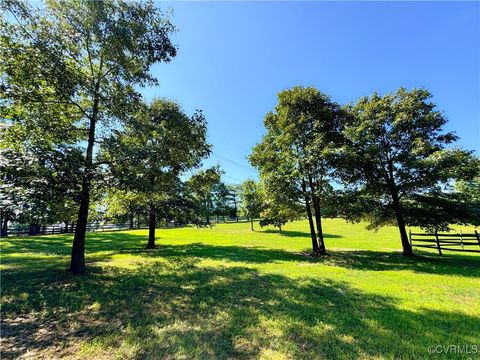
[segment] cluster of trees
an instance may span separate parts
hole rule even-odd
[[[158,216],[166,218],[183,216],[188,219],[195,204],[187,200],[186,193],[202,192],[182,179],[186,171],[198,167],[211,150],[206,138],[206,119],[199,110],[189,117],[175,102],[160,98],[146,104],[139,92],[139,87],[155,85],[159,82],[150,71],[153,64],[173,60],[177,50],[169,38],[175,30],[168,13],[163,13],[151,2],[126,2],[118,0],[73,2],[49,1],[37,8],[21,0],[1,2],[0,71],[1,125],[0,143],[1,201],[2,229],[11,220],[32,224],[43,224],[58,221],[74,221],[76,225],[71,257],[70,272],[85,273],[84,249],[87,221],[102,202],[110,203],[109,216],[117,216],[126,209],[130,216],[134,213],[149,217],[150,233],[148,247],[154,247],[154,229]]]
[[[405,226],[418,226],[432,231],[446,230],[452,224],[480,224],[480,199],[478,195],[480,167],[480,160],[471,152],[452,146],[457,139],[455,134],[442,130],[447,120],[431,101],[431,94],[425,89],[406,90],[402,88],[392,94],[363,97],[357,103],[341,106],[313,87],[295,87],[279,93],[276,108],[267,114],[264,121],[267,132],[253,150],[249,160],[260,172],[261,186],[271,214],[285,214],[285,219],[295,218],[300,207],[308,219],[314,253],[325,254],[326,250],[322,228],[321,216],[342,216],[351,221],[368,221],[370,228],[376,229],[381,226],[395,224],[399,229],[404,255],[411,256],[412,252]]]
[[[223,184],[219,167],[202,170],[187,178],[186,174],[199,166],[212,150],[206,139],[207,123],[201,110],[189,115],[176,102],[166,99],[156,99],[147,104],[138,89],[159,83],[150,71],[153,64],[172,61],[178,51],[169,38],[176,30],[167,13],[163,13],[151,2],[126,2],[118,0],[70,2],[51,0],[36,9],[23,0],[9,0],[1,3],[0,70],[0,209],[2,233],[10,220],[31,224],[46,224],[55,222],[76,223],[69,271],[85,273],[85,237],[87,222],[97,215],[107,219],[145,221],[149,224],[148,248],[155,248],[155,228],[158,222],[174,220],[178,223],[210,224],[212,217],[238,219],[239,212],[249,218],[253,229],[253,219],[260,218],[260,226],[273,225],[280,229],[288,221],[303,217],[308,219],[314,253],[324,254],[326,250],[322,226],[322,216],[341,215],[352,221],[368,220],[372,228],[394,223],[398,225],[405,255],[412,255],[405,228],[406,224],[437,230],[456,223],[479,223],[479,161],[472,153],[452,146],[457,136],[443,131],[446,120],[431,101],[429,91],[399,89],[396,93],[362,98],[356,104],[341,106],[314,88],[296,87],[279,93],[277,107],[265,117],[266,135],[254,148],[249,160],[260,171],[260,184],[250,180],[238,186]]]

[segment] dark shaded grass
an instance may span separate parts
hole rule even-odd
[[[74,355],[79,341],[94,343],[112,353],[126,343],[130,349],[129,357],[141,359],[179,357],[205,359],[258,358],[266,348],[295,358],[314,359],[354,359],[362,357],[401,358],[428,358],[428,345],[451,344],[453,336],[456,344],[477,344],[480,332],[480,317],[428,309],[413,311],[398,308],[395,298],[364,293],[343,282],[326,279],[292,279],[281,275],[265,274],[244,266],[206,268],[199,266],[199,260],[206,259],[251,263],[293,262],[320,263],[352,269],[370,271],[411,270],[420,273],[474,277],[480,277],[480,262],[473,257],[449,258],[445,259],[426,256],[409,259],[397,254],[373,251],[336,252],[325,258],[312,258],[306,254],[271,249],[234,246],[216,246],[197,243],[185,245],[164,245],[155,250],[142,250],[144,236],[118,233],[96,235],[89,239],[89,273],[85,276],[72,276],[64,270],[70,244],[64,237],[36,238],[32,241],[15,241],[15,245],[2,250],[2,263],[17,266],[2,273],[2,358],[14,358],[29,351],[53,349],[55,356]],[[143,255],[148,261],[132,269],[95,265],[97,261],[108,261],[112,255],[121,253]],[[265,327],[265,320],[276,322],[277,333]],[[54,257],[43,258],[39,252],[58,255]],[[457,353],[445,357],[460,358]],[[16,253],[16,257],[3,256]]]

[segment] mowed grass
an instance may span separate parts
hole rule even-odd
[[[347,224],[342,219],[325,220],[326,244],[330,255],[323,258],[309,257],[310,242],[307,223],[303,221],[287,224],[282,234],[271,228],[250,232],[248,223],[221,224],[209,229],[188,228],[157,230],[157,250],[145,250],[147,230],[88,234],[87,247],[88,275],[74,276],[66,272],[72,235],[6,239],[1,241],[2,297],[2,358],[27,357],[35,358],[216,359],[256,358],[265,359],[370,359],[477,358],[479,354],[429,354],[428,347],[439,345],[480,346],[480,256],[450,253],[440,257],[433,252],[423,252],[413,259],[401,257],[397,228],[384,228],[376,233],[365,230],[364,224]]]

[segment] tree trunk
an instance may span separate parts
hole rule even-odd
[[[403,251],[403,255],[407,257],[413,256],[413,253],[411,245],[409,241],[405,226],[405,223],[401,207],[400,200],[393,173],[393,165],[390,161],[388,164],[389,178],[389,186],[393,205],[398,227],[400,233]]]
[[[398,226],[401,238],[403,252],[401,253],[405,256],[409,257],[413,256],[413,251],[407,235],[405,224],[401,210],[399,204],[397,203],[398,204],[394,204],[395,209],[395,213]]]
[[[132,212],[130,215],[130,220],[129,229],[133,229],[134,227],[134,215]]]
[[[7,237],[8,233],[8,216],[6,216],[3,218],[3,222],[0,224],[1,226],[1,233],[3,237]]]
[[[326,250],[324,240],[322,225],[321,215],[320,200],[316,194],[316,190],[310,175],[308,178],[311,191],[312,195],[312,201],[314,208],[314,213],[317,231],[319,247],[318,253],[322,254],[326,254]]]
[[[67,219],[65,222],[65,231],[63,232],[68,233],[68,226],[69,222]]]
[[[282,233],[282,226],[280,225],[277,227],[279,228],[279,232]]]
[[[155,206],[154,204],[150,204],[149,215],[149,238],[148,243],[146,248],[149,249],[154,249],[155,247],[155,239],[156,219]]]
[[[315,229],[312,216],[309,197],[306,191],[306,185],[304,179],[302,179],[302,190],[304,194],[305,205],[308,219],[309,223],[310,230],[312,242],[312,250],[314,253],[318,253],[319,249],[318,243],[317,241]]]
[[[79,211],[76,224],[75,233],[72,246],[71,259],[69,271],[75,274],[83,274],[86,272],[84,252],[85,246],[86,229],[87,225],[89,201],[89,180],[85,176],[82,183],[82,188]]]
[[[99,94],[100,83],[98,80],[95,85],[94,99],[90,121],[87,151],[85,161],[85,172],[82,181],[82,187],[80,197],[80,205],[76,224],[77,224],[73,241],[70,266],[69,271],[75,274],[83,274],[86,272],[85,261],[85,241],[88,217],[88,213],[90,201],[90,193],[91,179],[93,175],[93,151],[95,140],[95,129],[98,116]]]
[[[140,227],[140,213],[137,213],[137,229],[141,228]]]
[[[254,231],[253,219],[254,218],[250,217],[251,231]]]

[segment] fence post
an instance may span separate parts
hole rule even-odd
[[[409,229],[409,241],[411,248],[412,246],[412,238],[411,229]]]
[[[479,244],[480,247],[480,238],[479,234],[477,230],[475,230],[476,237]]]
[[[460,238],[460,242],[462,249],[464,249],[463,240],[462,232],[460,228],[459,232]]]
[[[442,256],[442,250],[441,252],[440,242],[439,242],[437,230],[435,230],[435,237],[438,250],[440,256]]]

